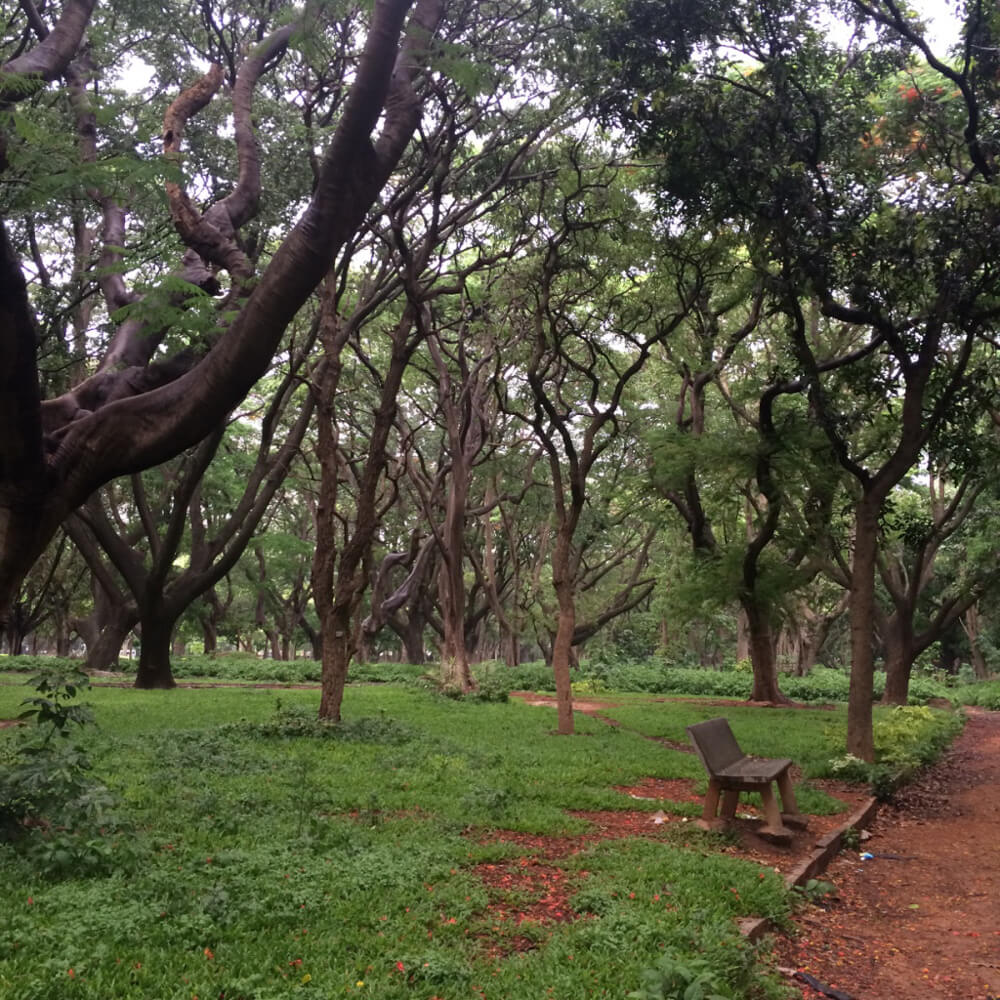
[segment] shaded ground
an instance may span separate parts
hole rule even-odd
[[[780,965],[804,971],[860,1000],[896,1000],[901,997],[988,1000],[1000,997],[1000,713],[972,709],[964,732],[943,759],[881,811],[872,829],[873,836],[860,849],[876,855],[870,860],[860,861],[858,852],[840,854],[824,877],[836,885],[837,895],[826,910],[811,907],[800,915],[798,936],[780,941],[776,951]],[[803,995],[812,999],[822,994],[802,987]]]

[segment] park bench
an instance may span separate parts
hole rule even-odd
[[[733,822],[741,790],[758,792],[763,800],[766,824],[759,833],[775,843],[789,843],[792,835],[789,826],[804,828],[808,825],[807,820],[799,814],[789,771],[792,761],[786,758],[770,759],[748,756],[741,749],[732,732],[727,719],[720,717],[687,727],[687,732],[709,776],[709,784],[700,825],[707,830]],[[777,783],[783,809],[779,808],[771,783]],[[722,797],[721,819],[715,818]]]

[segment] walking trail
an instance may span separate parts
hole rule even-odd
[[[802,970],[858,1000],[898,1000],[904,998],[963,1000],[1000,1000],[1000,713],[971,709],[965,730],[942,760],[880,810],[869,839],[856,851],[842,852],[822,878],[834,883],[837,892],[825,909],[809,906],[796,917],[797,934],[780,940],[776,948],[778,964],[791,970]],[[816,998],[824,995],[802,986],[804,997]],[[860,850],[875,855],[869,860],[860,860]]]

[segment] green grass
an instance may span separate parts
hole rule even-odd
[[[121,799],[117,822],[100,841],[111,854],[100,875],[60,878],[45,874],[44,856],[0,846],[0,997],[22,1000],[177,998],[268,1000],[288,997],[469,998],[622,997],[662,953],[704,957],[724,971],[734,996],[780,996],[782,987],[760,971],[752,949],[734,933],[735,918],[759,914],[786,921],[789,898],[775,873],[715,852],[716,840],[680,824],[650,827],[653,839],[604,843],[558,861],[576,892],[573,906],[589,918],[547,927],[500,922],[473,867],[518,855],[519,848],[484,838],[490,828],[569,836],[588,827],[567,810],[660,808],[690,815],[692,804],[632,800],[613,789],[649,777],[703,779],[697,760],[645,737],[684,740],[684,726],[721,711],[715,706],[624,698],[609,714],[622,723],[618,729],[579,715],[576,737],[553,737],[555,712],[516,701],[486,704],[446,699],[413,687],[381,684],[349,687],[343,726],[316,724],[317,691],[224,688],[154,692],[102,687],[88,691],[98,726],[79,734],[98,774]],[[843,725],[842,713],[731,708],[725,710],[746,750],[791,756],[819,769],[823,729]],[[486,943],[529,937],[538,947],[500,959],[489,957]],[[27,687],[0,685],[0,719],[16,715]],[[802,789],[802,806],[817,813],[835,808],[829,797]],[[0,753],[24,735],[0,731]]]

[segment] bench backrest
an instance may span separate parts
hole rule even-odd
[[[713,776],[746,756],[740,748],[732,732],[727,719],[720,717],[686,727],[689,737],[709,774]]]

